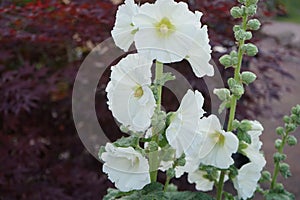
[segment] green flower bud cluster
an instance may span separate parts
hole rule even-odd
[[[285,123],[283,127],[277,127],[276,132],[281,138],[276,140],[274,145],[277,150],[277,152],[273,154],[273,158],[275,165],[273,173],[271,177],[269,172],[264,172],[262,175],[261,182],[266,181],[271,183],[270,189],[265,192],[266,199],[272,199],[276,196],[281,196],[282,199],[294,199],[294,195],[286,191],[281,183],[277,183],[278,174],[281,174],[282,177],[287,178],[291,176],[290,166],[284,162],[287,156],[283,152],[285,145],[293,146],[297,144],[297,140],[295,136],[289,134],[295,131],[300,124],[300,105],[296,105],[298,106],[293,107],[291,111],[291,116],[284,116],[283,119],[284,123]]]
[[[236,68],[236,67],[238,63],[238,58],[237,54],[238,55],[236,51],[231,51],[231,52],[228,56],[227,54],[222,56],[219,60],[222,65],[226,67],[225,68],[231,67]]]

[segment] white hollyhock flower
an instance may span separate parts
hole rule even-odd
[[[254,163],[250,162],[242,166],[241,169],[238,170],[238,175],[233,180],[234,186],[238,192],[238,195],[240,199],[247,199],[253,196],[253,195],[256,190],[257,184],[261,176],[261,171],[262,169]]]
[[[189,173],[188,176],[188,182],[192,184],[195,183],[196,185],[196,189],[200,191],[209,191],[213,189],[214,183],[214,182],[204,177],[208,174],[207,173],[206,171],[198,170],[198,169],[194,171]],[[224,183],[225,182],[228,180],[228,176],[226,175],[224,179]],[[219,180],[220,173],[218,170],[218,178]]]
[[[200,24],[199,20],[201,15],[189,11],[186,3],[182,2],[177,3],[173,0],[158,0],[153,4],[146,3],[141,6],[138,14],[134,16],[133,23],[137,26],[139,30],[135,35],[135,45],[139,53],[145,53],[149,58],[158,60],[163,63],[167,63],[180,61],[184,59],[193,41],[192,37],[195,31]]]
[[[262,132],[264,129],[260,122],[259,122],[255,120],[256,121],[249,121],[249,124],[250,122],[252,128],[251,129],[251,130],[247,132],[250,135],[251,139],[251,145],[257,150],[261,149],[262,143],[259,138],[259,137],[262,133]]]
[[[102,153],[101,158],[105,162],[103,166],[103,172],[107,173],[110,180],[115,183],[115,186],[121,191],[125,192],[133,190],[137,190],[141,189],[146,185],[150,183],[149,166],[148,160],[144,157],[138,152],[131,147],[124,148],[122,147],[115,147],[112,143],[107,143],[105,147],[106,152]]]
[[[150,126],[151,122],[151,118],[153,114],[156,105],[154,96],[150,88],[151,82],[151,70],[152,62],[144,58],[137,54],[131,54],[121,60],[117,65],[112,67],[111,80],[108,84],[106,89],[108,100],[109,109],[111,110],[114,117],[125,126],[129,129],[133,131],[145,131]]]
[[[176,156],[177,158],[181,156],[183,152],[189,154],[189,150],[194,142],[200,138],[197,132],[199,118],[203,116],[204,112],[202,108],[204,101],[202,94],[198,91],[193,92],[189,89],[183,98],[179,108],[172,116],[172,120],[169,126],[166,130],[166,137],[169,143],[176,151]]]
[[[185,158],[186,162],[184,166],[176,166],[175,169],[175,176],[176,178],[180,178],[185,172],[188,173],[196,171],[199,167],[200,162],[196,159],[192,157],[187,157]]]
[[[214,182],[204,177],[204,176],[208,174],[204,171],[200,170],[197,170],[188,174],[188,182],[192,184],[195,183],[196,185],[196,189],[200,191],[209,191],[213,189],[214,183]]]
[[[242,153],[249,158],[249,160],[257,165],[257,167],[260,167],[261,169],[265,166],[266,162],[266,161],[263,155],[260,151],[262,144],[262,143],[259,138],[259,137],[262,133],[263,129],[264,130],[262,125],[257,121],[249,121],[252,127],[250,131],[246,132],[250,135],[251,139],[251,144],[246,144],[247,146],[246,148],[242,150]]]
[[[210,115],[209,117],[199,120],[199,131],[204,135],[204,139],[200,148],[199,157],[202,163],[206,165],[211,165],[222,169],[226,169],[235,162],[231,157],[232,154],[237,152],[238,148],[239,142],[238,138],[231,132],[225,132],[222,128],[218,118],[214,115]]]
[[[261,169],[265,166],[266,162],[264,155],[252,145],[248,145],[247,148],[243,149],[242,151],[244,155],[248,157],[251,162],[256,164],[258,168],[262,168]]]
[[[134,35],[138,28],[134,25],[133,20],[133,16],[134,16],[138,13],[139,7],[139,6],[134,3],[134,0],[125,0],[125,4],[119,6],[116,16],[116,20],[115,24],[111,33],[113,38],[116,45],[125,51],[127,51],[134,40]]]

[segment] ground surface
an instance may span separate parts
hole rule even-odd
[[[282,125],[281,117],[284,115],[289,113],[292,106],[300,103],[300,25],[296,24],[280,22],[273,22],[273,23],[264,27],[263,32],[270,36],[258,44],[261,51],[270,51],[277,49],[283,52],[282,59],[282,66],[294,76],[294,80],[278,76],[277,78],[282,80],[282,84],[289,85],[290,91],[281,92],[281,101],[265,102],[271,105],[273,109],[270,114],[266,113],[264,117],[258,117],[264,126],[265,130],[262,136],[263,144],[264,142],[263,149],[267,158],[267,168],[270,170],[273,162],[272,155],[275,150],[274,145],[274,141],[277,137],[275,130],[277,126]],[[288,147],[285,152],[288,154],[287,160],[290,165],[293,176],[284,182],[286,185],[286,189],[290,191],[296,195],[297,200],[300,196],[300,189],[298,184],[300,183],[300,143],[296,147]],[[286,49],[293,49],[293,55],[284,54]],[[300,129],[294,134],[300,142]],[[288,38],[281,38],[286,37]]]

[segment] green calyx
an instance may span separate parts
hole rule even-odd
[[[159,36],[163,37],[167,37],[171,35],[175,30],[175,26],[172,24],[168,18],[164,17],[165,18],[162,18],[160,22],[156,23],[155,26],[157,32]]]

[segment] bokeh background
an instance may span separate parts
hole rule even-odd
[[[114,186],[101,171],[102,164],[88,153],[82,144],[77,134],[72,117],[71,100],[74,79],[82,61],[95,46],[110,37],[118,4],[123,2],[120,0],[1,0],[0,5],[0,200],[100,200],[105,194],[107,188]],[[262,137],[264,144],[263,148],[268,160],[268,169],[272,169],[272,155],[274,151],[273,143],[276,136],[274,132],[276,126],[281,124],[281,117],[289,112],[291,106],[299,103],[300,79],[299,68],[300,62],[300,6],[299,0],[261,0],[257,16],[263,23],[262,30],[256,33],[252,42],[259,46],[260,53],[253,58],[245,58],[242,69],[255,72],[258,76],[258,80],[247,88],[246,94],[238,104],[237,119],[258,119],[265,125],[265,131]],[[201,10],[204,14],[202,22],[208,25],[213,53],[213,58],[225,80],[232,74],[231,70],[225,70],[218,64],[218,58],[224,53],[229,52],[235,47],[232,26],[237,22],[232,19],[229,12],[230,8],[236,4],[236,0],[186,0],[191,10]],[[96,95],[96,108],[99,118],[99,122],[111,140],[114,141],[122,135],[107,108],[105,89],[109,75],[109,67],[107,72],[101,77]],[[288,157],[294,177],[285,181],[286,189],[300,196],[298,187],[300,172],[299,146],[287,149]],[[171,65],[186,77],[194,88],[200,90],[206,98],[206,110],[210,108],[209,96],[205,83],[200,79],[196,79],[187,63],[183,62]],[[166,91],[162,101],[167,110],[177,110],[178,103],[172,96],[172,91]],[[183,179],[173,181],[182,189],[194,190],[194,186],[189,184]],[[164,181],[164,176],[160,174],[160,180]],[[299,138],[299,133],[295,135]]]

